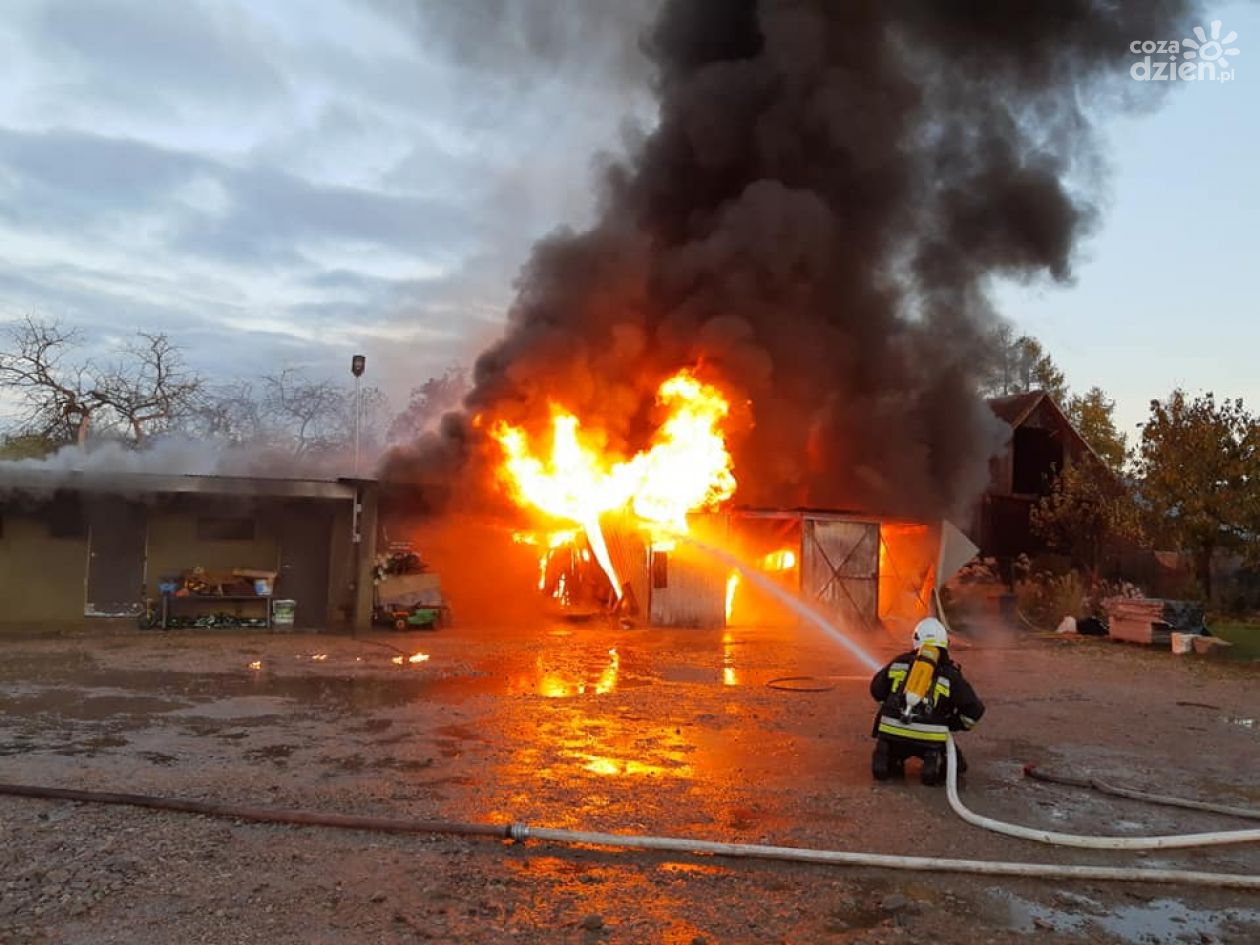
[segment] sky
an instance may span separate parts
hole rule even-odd
[[[1134,81],[1136,100],[1158,102],[1158,109],[1137,111],[1102,123],[1107,166],[1098,230],[1081,244],[1072,285],[1003,286],[997,293],[1001,311],[1027,332],[1039,337],[1077,390],[1098,385],[1117,401],[1117,423],[1133,442],[1154,398],[1165,398],[1178,385],[1193,393],[1212,392],[1219,397],[1242,397],[1253,411],[1260,411],[1260,4],[1208,5],[1208,20],[1221,20],[1223,33],[1238,32],[1235,80],[1226,84],[1189,82],[1165,89]]]
[[[467,364],[502,327],[516,273],[539,235],[591,220],[598,169],[652,121],[652,104],[635,35],[654,0],[461,0],[180,0],[5,0],[0,6],[0,320],[34,314],[80,326],[88,344],[101,351],[141,329],[167,331],[197,370],[216,377],[248,377],[289,367],[347,379],[351,354],[367,354],[368,376],[402,406],[407,389],[453,364]],[[1257,226],[1260,219],[1260,6],[1209,5],[1207,16],[1238,32],[1235,80],[1228,84],[1186,82],[1172,89],[1130,80],[1136,113],[1102,122],[1106,163],[1100,224],[1082,245],[1070,284],[996,285],[998,308],[1021,329],[1040,338],[1078,390],[1098,384],[1117,400],[1121,427],[1132,434],[1152,399],[1177,387],[1241,397],[1260,410]]]
[[[585,0],[514,0],[507,16],[491,16],[498,0],[418,4],[409,0],[179,0],[6,0],[0,7],[0,320],[32,314],[77,325],[96,349],[119,343],[138,329],[167,331],[195,368],[213,376],[250,376],[290,366],[348,379],[351,354],[368,355],[367,380],[401,393],[452,364],[467,363],[500,329],[516,273],[536,238],[561,225],[580,226],[592,215],[591,184],[602,154],[621,150],[629,118],[651,113],[632,28],[623,19],[641,15],[641,4],[627,3],[597,21],[580,13]]]

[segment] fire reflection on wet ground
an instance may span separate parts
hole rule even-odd
[[[495,659],[483,665],[484,676],[459,683],[459,690],[483,692],[489,712],[481,724],[494,733],[495,746],[477,755],[479,790],[450,807],[452,817],[516,821],[570,829],[670,832],[701,837],[758,841],[788,827],[792,815],[767,801],[766,788],[774,783],[788,786],[806,768],[815,771],[837,750],[831,739],[802,741],[793,728],[823,712],[840,719],[836,698],[851,699],[853,693],[798,696],[815,704],[796,706],[797,722],[782,723],[783,697],[763,685],[777,674],[784,651],[762,645],[757,631],[630,631],[588,624],[563,637],[547,632],[529,642],[530,657],[508,665]],[[844,656],[815,651],[813,656],[829,671],[852,670]]]
[[[806,715],[784,726],[784,697],[763,685],[800,657],[747,631],[630,630],[604,624],[560,625],[496,633],[380,636],[393,650],[350,639],[255,638],[246,645],[171,638],[169,654],[64,663],[13,663],[24,686],[5,689],[0,705],[13,726],[49,718],[78,734],[43,749],[36,740],[15,745],[33,781],[57,781],[68,756],[83,756],[99,784],[173,795],[211,795],[299,808],[374,809],[390,815],[737,840],[785,839],[796,814],[774,801],[774,791],[805,769],[818,778],[836,746],[805,741],[794,728]],[[594,915],[607,924],[584,931],[593,937],[617,931],[621,940],[687,942],[707,933],[702,920],[688,919],[688,886],[726,879],[727,868],[680,858],[523,848],[503,847],[503,867],[530,879],[514,890],[510,926],[526,929]],[[840,717],[836,693],[821,695],[807,710]],[[400,653],[427,655],[426,661],[392,663]],[[843,658],[822,668],[843,669]]]
[[[0,748],[11,780],[128,790],[400,817],[485,822],[929,855],[988,855],[1015,859],[1019,853],[950,820],[939,795],[910,785],[874,790],[868,776],[870,705],[863,672],[836,648],[791,628],[651,631],[594,623],[381,636],[379,640],[330,637],[140,637],[85,649],[80,641],[16,644],[0,667]],[[503,886],[483,906],[501,929],[519,929],[521,940],[622,941],[763,940],[819,941],[824,933],[841,940],[886,919],[846,874],[650,854],[452,842],[460,867]],[[979,793],[996,815],[1026,819],[1026,792],[993,759],[1024,758],[1045,745],[1029,745],[1024,716],[1030,713],[1067,743],[1080,737],[1061,708],[1064,682],[1043,671],[1047,652],[975,651],[964,657],[996,708],[972,757]],[[1227,720],[1250,717],[1243,702],[1221,691],[1211,696],[1220,714],[1213,736],[1222,751],[1202,761],[1204,774],[1232,784],[1229,760],[1251,749],[1255,733]],[[1013,662],[1026,671],[1023,712],[1002,711],[1001,688]],[[429,916],[447,905],[399,892],[402,913]],[[1109,650],[1070,663],[1081,691]],[[294,847],[362,843],[312,832],[291,835]],[[826,681],[794,692],[766,685],[785,676]],[[1152,712],[1150,699],[1133,709],[1112,701],[1106,711],[1128,718]],[[1076,798],[1076,814],[1113,811],[1108,803]],[[942,829],[908,835],[904,825],[932,818]],[[935,909],[941,894],[933,883],[913,895]],[[425,847],[408,837],[399,855],[424,859]],[[399,653],[431,657],[394,666]],[[812,910],[822,883],[830,904]],[[473,895],[451,878],[452,897]],[[729,921],[730,899],[738,899],[738,923]],[[959,881],[950,895],[974,895]],[[561,937],[530,938],[542,927]],[[1111,751],[1136,752],[1130,739]]]
[[[616,911],[612,906],[615,901],[627,896],[643,904],[642,912],[637,916],[609,920],[609,924],[596,926],[587,930],[615,937],[621,941],[656,941],[670,945],[690,945],[707,930],[685,918],[689,912],[685,892],[674,887],[678,876],[685,873],[719,877],[730,873],[728,868],[704,865],[659,863],[628,875],[623,868],[575,858],[542,855],[512,860],[511,867],[514,873],[534,887],[547,890],[546,898],[539,897],[517,912],[513,919],[531,926],[547,926],[558,906],[569,914],[581,917],[603,917]]]

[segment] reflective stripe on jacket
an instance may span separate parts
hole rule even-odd
[[[943,743],[947,740],[950,730],[948,726],[912,721],[907,721],[881,714],[877,728],[879,734],[920,741],[937,742]]]
[[[871,680],[871,696],[882,705],[874,722],[872,735],[899,738],[922,742],[939,743],[945,741],[950,731],[971,729],[984,713],[985,707],[961,673],[961,669],[944,654],[938,666],[928,696],[909,719],[901,717],[905,707],[903,692],[917,653],[912,651],[900,655],[877,673]]]

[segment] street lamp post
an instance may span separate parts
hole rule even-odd
[[[364,355],[353,355],[351,365],[351,372],[355,379],[354,430],[354,476],[358,479],[360,468],[360,454],[362,410],[361,378],[364,372],[366,359]]]

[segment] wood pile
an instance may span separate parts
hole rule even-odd
[[[1169,646],[1172,631],[1194,634],[1204,634],[1204,614],[1202,606],[1194,602],[1147,598],[1110,598],[1105,604],[1111,637],[1122,641]]]

